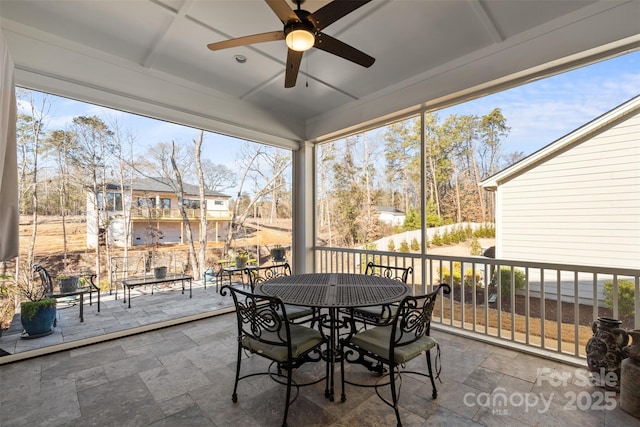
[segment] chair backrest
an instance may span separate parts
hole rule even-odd
[[[407,267],[391,266],[375,264],[373,262],[369,262],[366,267],[365,275],[370,275],[394,279],[395,280],[401,281],[404,283],[408,283],[409,275],[413,275],[413,269],[411,266]]]
[[[237,317],[239,342],[246,348],[255,349],[263,345],[287,348],[288,360],[292,355],[290,330],[286,315],[285,306],[279,298],[259,295],[226,285],[221,288],[221,294],[226,296],[226,290],[230,291],[233,298]]]
[[[46,269],[42,265],[38,264],[34,264],[33,267],[34,271],[38,273],[40,278],[44,294],[49,294],[53,293],[53,289],[54,287],[52,279],[50,275]]]
[[[250,267],[245,270],[250,282],[252,292],[255,291],[256,286],[263,282],[279,277],[290,276],[291,274],[291,268],[288,262],[280,265],[274,266]]]
[[[451,288],[446,284],[440,284],[429,294],[418,296],[408,296],[403,299],[399,306],[393,321],[393,327],[391,337],[390,350],[390,354],[394,354],[395,347],[396,348],[408,345],[430,334],[430,327],[433,311],[437,297],[441,290],[446,294],[450,294]]]

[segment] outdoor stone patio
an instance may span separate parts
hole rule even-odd
[[[0,424],[4,427],[30,425],[71,426],[103,425],[124,426],[276,426],[281,425],[285,387],[262,375],[240,382],[238,404],[231,401],[236,359],[236,320],[233,312],[213,317],[12,363],[0,365]],[[441,346],[442,383],[437,382],[438,400],[431,399],[431,387],[427,378],[403,376],[400,400],[402,421],[405,426],[478,426],[640,426],[640,421],[621,410],[615,395],[615,408],[604,409],[604,389],[582,384],[580,380],[587,370],[440,331],[433,331]],[[192,300],[178,291],[167,290],[135,297],[129,310],[121,301],[103,297],[101,313],[97,314],[95,306],[85,306],[85,324],[79,324],[77,307],[59,309],[60,331],[46,338],[16,341],[12,350],[36,347],[39,340],[64,341],[97,333],[108,333],[153,319],[162,321],[181,305],[185,311],[216,310],[230,305],[232,298],[219,296],[214,289],[195,287]],[[394,426],[395,418],[392,408],[384,405],[372,389],[347,386],[347,402],[329,402],[324,396],[324,381],[301,389],[289,412],[289,426]],[[347,368],[348,379],[371,384],[379,378],[355,364]],[[295,375],[300,380],[322,377],[324,369],[323,363],[305,364]],[[243,371],[265,371],[268,365],[262,357],[251,357],[243,361]],[[424,358],[417,358],[408,365],[414,369],[426,369]],[[11,342],[7,334],[0,339],[1,349]],[[565,385],[556,383],[561,374],[570,378]]]

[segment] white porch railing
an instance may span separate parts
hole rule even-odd
[[[147,220],[151,219],[156,220],[182,220],[182,215],[179,209],[175,208],[170,209],[164,208],[154,208],[132,207],[130,211],[130,216],[132,220],[138,220],[142,219]],[[206,212],[208,220],[231,220],[232,215],[229,210],[207,210]],[[200,219],[200,209],[185,209],[186,214],[189,219]]]
[[[315,272],[363,272],[367,262],[374,261],[381,264],[413,267],[414,273],[409,282],[416,294],[425,293],[434,285],[443,282],[451,285],[452,293],[438,300],[439,307],[434,318],[434,326],[535,353],[575,359],[585,359],[585,343],[592,335],[591,323],[599,317],[620,318],[622,302],[618,296],[619,286],[632,284],[635,292],[634,314],[627,322],[627,329],[640,328],[640,270],[502,260],[477,256],[461,257],[372,251],[352,249],[317,247]],[[604,304],[603,289],[606,281],[613,287],[612,310]],[[557,301],[559,297],[565,308],[572,308],[573,318],[563,320],[563,305]],[[523,287],[514,293],[515,283],[520,283]]]

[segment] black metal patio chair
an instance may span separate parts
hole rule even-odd
[[[246,269],[246,273],[249,278],[249,280],[252,292],[263,282],[279,277],[291,276],[291,266],[287,263],[282,264],[258,267],[251,267]],[[287,317],[291,322],[300,323],[304,323],[312,320],[316,313],[314,309],[307,307],[285,304],[287,311]]]
[[[308,362],[321,360],[321,346],[327,341],[318,330],[301,325],[293,324],[286,320],[286,307],[279,298],[262,296],[233,287],[226,284],[221,290],[221,295],[226,295],[226,290],[230,291],[234,301],[238,326],[238,347],[236,373],[232,399],[235,404],[238,399],[237,388],[240,380],[257,375],[271,375],[273,379],[282,376],[281,371],[286,371],[286,382],[279,382],[287,386],[283,420],[282,425],[286,426],[289,406],[296,399],[299,386],[314,384],[321,381],[324,377],[307,384],[297,384],[292,381],[292,371]],[[251,373],[241,376],[241,364],[243,356],[243,349],[273,362],[268,372]],[[292,385],[296,387],[296,396],[291,400],[291,389]],[[277,374],[271,371],[273,364],[277,364]],[[315,358],[311,354],[318,354]]]
[[[365,325],[371,325],[378,326],[388,324],[393,318],[398,306],[397,304],[353,308],[349,314],[356,320],[360,321]],[[366,267],[364,274],[388,278],[400,281],[407,284],[409,277],[413,275],[413,268],[410,266],[406,267],[382,265],[369,262]]]
[[[450,287],[446,284],[440,284],[431,293],[420,296],[407,296],[401,302],[390,324],[371,328],[360,332],[356,332],[355,322],[351,322],[352,333],[341,341],[341,351],[344,356],[341,358],[342,400],[346,401],[345,382],[356,386],[375,387],[376,392],[382,401],[394,408],[398,426],[402,425],[398,408],[399,390],[396,383],[401,380],[401,374],[409,373],[429,377],[432,385],[432,397],[437,399],[437,389],[435,383],[435,378],[439,378],[439,362],[440,348],[436,340],[430,336],[430,327],[433,311],[437,297],[441,290],[446,294],[450,293]],[[345,379],[345,360],[369,367],[371,362],[364,357],[373,359],[388,367],[388,382],[366,385],[350,382]],[[426,358],[428,373],[414,371],[404,368],[406,364],[423,353],[426,353]],[[390,385],[392,402],[380,394],[379,387]],[[433,348],[437,348],[435,374],[432,365],[431,352]],[[358,354],[356,358],[350,359],[354,354]]]
[[[44,296],[58,299],[76,296],[80,296],[79,311],[80,309],[79,317],[81,322],[84,322],[84,315],[83,298],[85,293],[89,293],[89,305],[92,305],[92,297],[94,290],[97,294],[97,311],[100,312],[100,288],[93,282],[97,275],[92,273],[88,274],[81,274],[80,276],[85,278],[84,283],[77,282],[76,288],[70,289],[59,288],[56,292],[53,280],[46,268],[39,264],[33,264],[33,270],[39,275]],[[54,328],[57,324],[57,318],[54,321]]]

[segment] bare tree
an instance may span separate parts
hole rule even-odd
[[[291,162],[291,158],[280,157],[277,153],[270,152],[269,147],[256,144],[249,144],[247,143],[242,151],[239,163],[239,167],[241,171],[236,203],[233,208],[232,223],[225,240],[225,253],[231,248],[234,229],[241,226],[249,213],[252,212],[255,204],[264,197],[277,191],[285,185],[286,180],[281,179],[290,166]],[[250,197],[244,192],[244,187],[248,180],[253,183],[252,195]],[[270,167],[263,169],[260,162],[263,158]],[[244,196],[246,196],[246,203],[240,203]],[[277,203],[277,201],[272,200],[272,203]],[[267,169],[269,173],[265,173]]]
[[[172,141],[171,145],[164,143],[157,143],[149,148],[144,162],[140,162],[138,166],[138,172],[150,179],[157,180],[165,184],[169,183],[178,199],[178,207],[182,220],[184,228],[184,240],[188,247],[189,253],[189,262],[194,274],[200,274],[200,266],[197,260],[192,231],[190,222],[184,206],[184,185],[182,177],[185,173],[189,173],[193,164],[193,154],[191,150],[183,150]]]
[[[97,231],[98,240],[96,245],[95,262],[95,268],[98,284],[101,280],[101,258],[100,239],[103,235],[106,244],[109,240],[108,235],[104,235],[108,229],[108,218],[103,218],[99,207],[101,203],[106,205],[106,178],[109,167],[109,160],[115,152],[113,137],[113,133],[101,118],[97,116],[79,116],[72,119],[72,129],[77,138],[75,148],[70,154],[70,158],[75,167],[83,173],[77,174],[94,199],[94,203],[96,207],[94,221]],[[102,194],[102,200],[98,199]]]
[[[237,182],[237,178],[235,172],[230,168],[222,164],[214,164],[210,159],[201,159],[201,167],[206,188],[212,191],[224,191],[234,187]]]
[[[123,206],[122,214],[124,223],[123,232],[124,245],[123,252],[124,259],[128,259],[128,250],[130,242],[131,224],[131,214],[130,210],[124,209],[125,188],[129,189],[129,199],[131,199],[132,189],[131,183],[134,175],[134,168],[132,167],[133,159],[133,148],[136,142],[134,135],[121,127],[116,118],[111,125],[114,132],[114,140],[116,141],[117,157],[118,161],[116,167],[117,167],[119,184]],[[129,152],[125,155],[125,148]],[[108,269],[111,271],[111,264]],[[111,259],[107,260],[110,264]]]
[[[31,238],[29,242],[27,254],[27,268],[30,269],[34,262],[35,241],[37,236],[38,208],[38,179],[39,167],[38,162],[42,141],[45,136],[45,131],[44,126],[50,106],[48,95],[44,94],[37,106],[33,91],[19,91],[19,97],[27,102],[30,108],[30,115],[21,114],[18,118],[17,137],[19,141],[19,145],[23,147],[22,151],[23,155],[20,178],[22,182],[20,185],[24,191],[27,184],[28,167],[29,161],[31,165],[31,198],[32,220]]]
[[[195,166],[199,184],[200,212],[200,232],[198,268],[193,267],[196,277],[201,277],[201,270],[205,270],[206,260],[207,238],[207,208],[205,196],[205,183],[202,165],[201,155],[204,132],[200,131],[196,140],[194,140],[195,146]]]
[[[200,267],[196,258],[192,232],[190,222],[184,206],[184,190],[182,178],[176,159],[176,153],[175,142],[172,142],[172,148],[170,160],[171,160],[171,166],[174,173],[176,186],[175,190],[178,197],[178,202],[179,208],[185,227],[185,233],[189,251],[189,257],[194,273],[200,275]],[[205,234],[206,232],[206,226],[205,228]]]
[[[47,142],[51,147],[55,153],[55,157],[60,175],[59,198],[60,209],[63,237],[63,264],[65,271],[68,267],[67,246],[67,233],[66,220],[68,208],[69,186],[69,154],[74,145],[75,135],[72,133],[59,130],[51,132]]]

